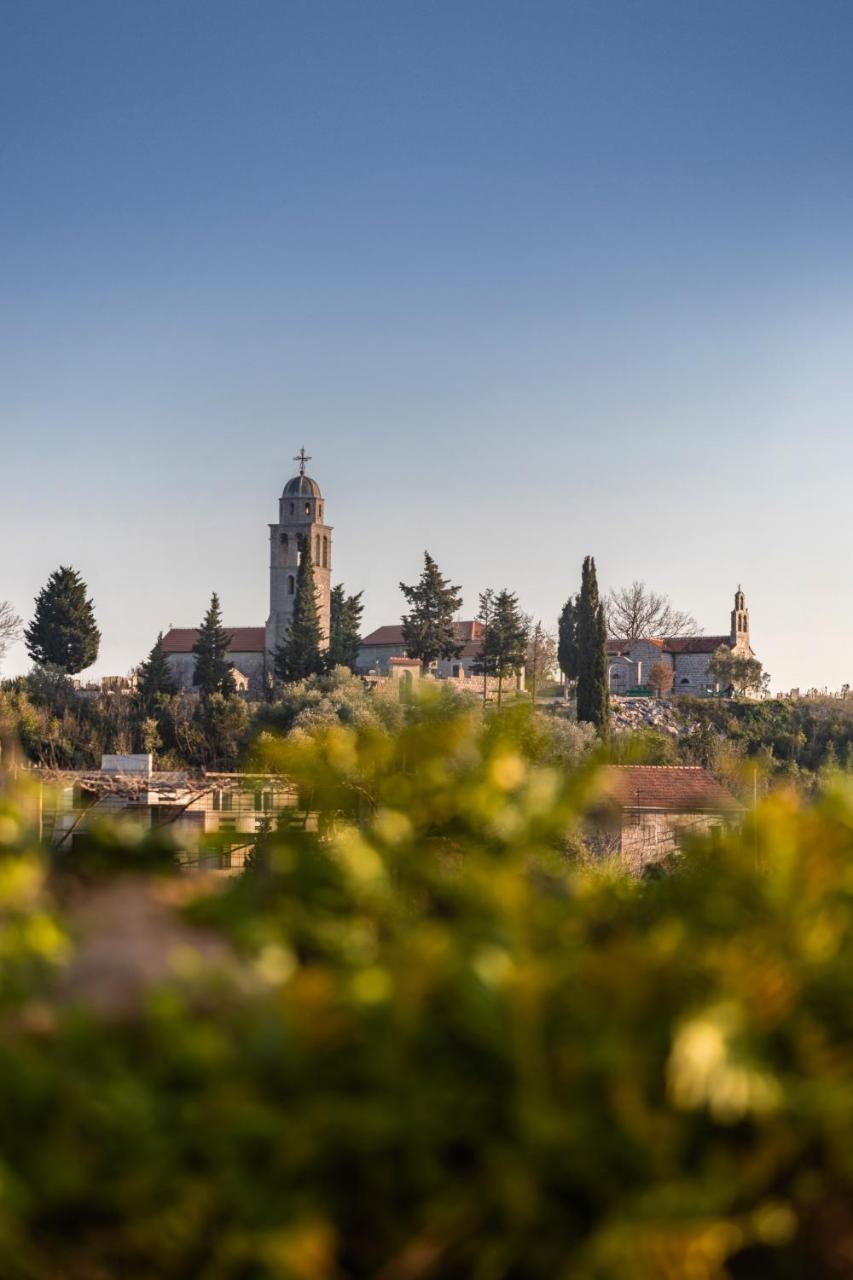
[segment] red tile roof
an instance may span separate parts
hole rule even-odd
[[[383,646],[403,648],[405,645],[402,624],[381,626],[362,639],[362,646]],[[478,621],[454,621],[454,633],[457,642],[463,643],[471,641],[481,636],[482,627]]]
[[[628,766],[608,766],[604,772],[604,794],[620,808],[658,810],[679,813],[701,811],[720,813],[734,811],[740,807],[735,799],[706,769],[696,766]]]
[[[230,653],[264,652],[265,648],[265,627],[225,627],[232,637]],[[167,654],[190,653],[198,637],[198,628],[172,628],[163,638],[163,648]]]
[[[651,644],[663,652],[671,654],[712,654],[721,646],[730,647],[731,641],[728,635],[716,636],[660,637],[643,637],[633,641],[621,639],[608,639],[607,644],[607,653],[611,656],[620,656],[629,652],[633,644],[641,642]]]
[[[719,635],[717,636],[672,637],[664,640],[664,650],[669,653],[676,654],[694,654],[713,653],[721,646],[731,647],[730,635]]]

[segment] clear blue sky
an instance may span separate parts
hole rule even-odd
[[[732,591],[742,580],[752,611],[754,643],[779,688],[851,681],[853,621],[853,3],[728,0],[619,3],[602,0],[303,0],[3,0],[0,48],[0,424],[3,472],[1,594],[29,617],[35,593],[58,563],[73,563],[90,583],[104,637],[97,672],[124,672],[145,654],[160,627],[195,624],[216,588],[229,624],[263,623],[267,610],[267,531],[296,449],[305,442],[335,527],[335,579],[365,592],[368,627],[400,617],[399,579],[414,580],[425,546],[464,588],[467,614],[484,585],[517,588],[525,608],[551,622],[593,552],[603,585],[644,578],[715,631],[727,630]],[[28,665],[17,647],[6,672]]]

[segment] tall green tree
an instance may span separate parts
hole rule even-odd
[[[558,664],[568,685],[574,683],[578,677],[577,617],[579,601],[577,597],[569,597],[560,614],[558,622],[558,641],[557,654]]]
[[[609,721],[608,667],[606,650],[607,630],[605,612],[599,593],[594,559],[588,555],[583,562],[581,591],[578,598],[576,630],[578,653],[577,699],[577,720],[592,723],[602,734],[607,732]]]
[[[482,694],[484,707],[487,699],[489,677],[494,675],[494,659],[491,647],[490,633],[494,611],[495,591],[490,588],[479,594],[479,606],[475,621],[479,623],[481,630],[480,635],[481,645],[474,669],[475,673],[481,674],[483,679]]]
[[[362,592],[347,597],[342,583],[333,588],[330,599],[331,605],[329,647],[326,656],[326,663],[329,669],[338,666],[345,666],[354,672],[361,643],[361,623],[363,611]]]
[[[454,616],[461,606],[461,587],[450,583],[441,573],[429,553],[424,552],[424,567],[419,581],[415,585],[400,584],[400,588],[409,606],[409,612],[402,617],[404,639],[408,657],[419,659],[425,672],[437,660],[458,657],[463,647],[456,637]]]
[[[158,697],[167,697],[173,695],[177,690],[163,645],[163,636],[161,631],[146,659],[137,668],[136,697],[140,711],[146,716],[150,716],[156,705]]]
[[[24,634],[28,651],[34,662],[41,666],[50,665],[69,675],[77,673],[93,664],[97,658],[101,636],[95,620],[93,603],[87,596],[87,586],[77,571],[70,567],[60,566],[49,578],[45,586],[36,598],[34,616]]]
[[[274,656],[275,673],[283,682],[290,683],[321,672],[324,665],[324,656],[322,650],[322,635],[309,537],[304,536],[299,539],[299,563],[294,600],[294,610],[291,625],[287,635],[279,645]]]
[[[218,595],[214,592],[211,597],[210,605],[201,624],[196,641],[192,648],[195,659],[194,683],[204,698],[220,693],[226,696],[236,693],[233,672],[233,665],[228,658],[232,637],[223,626]]]
[[[525,663],[528,645],[528,622],[519,607],[517,595],[506,588],[495,594],[491,623],[488,634],[487,648],[497,681],[497,706],[501,707],[503,681],[523,668]]]

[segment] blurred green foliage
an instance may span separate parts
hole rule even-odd
[[[0,1275],[9,1280],[339,1280],[343,1277],[611,1280],[844,1277],[853,1269],[853,798],[838,782],[811,808],[782,793],[713,843],[696,842],[667,876],[645,882],[571,859],[572,833],[596,786],[594,762],[570,771],[553,763],[547,730],[522,710],[487,718],[434,705],[393,733],[377,723],[335,725],[267,744],[268,764],[292,775],[314,820],[266,834],[250,872],[230,881],[144,874],[146,837],[93,834],[109,852],[84,883],[50,872],[26,824],[36,816],[27,794],[7,799],[0,815]]]

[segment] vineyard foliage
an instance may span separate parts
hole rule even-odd
[[[74,863],[56,869],[37,844],[35,795],[7,780],[0,805],[0,1275],[17,1280],[340,1280],[344,1279],[609,1280],[841,1277],[853,1270],[853,795],[841,779],[809,807],[780,792],[715,842],[695,842],[668,873],[643,881],[577,857],[579,821],[597,787],[594,754],[567,770],[529,716],[428,711],[401,727],[336,725],[266,743],[267,761],[299,783],[303,817],[263,836],[244,875],[217,880],[175,874],[168,829],[148,836],[125,826],[93,832]]]

